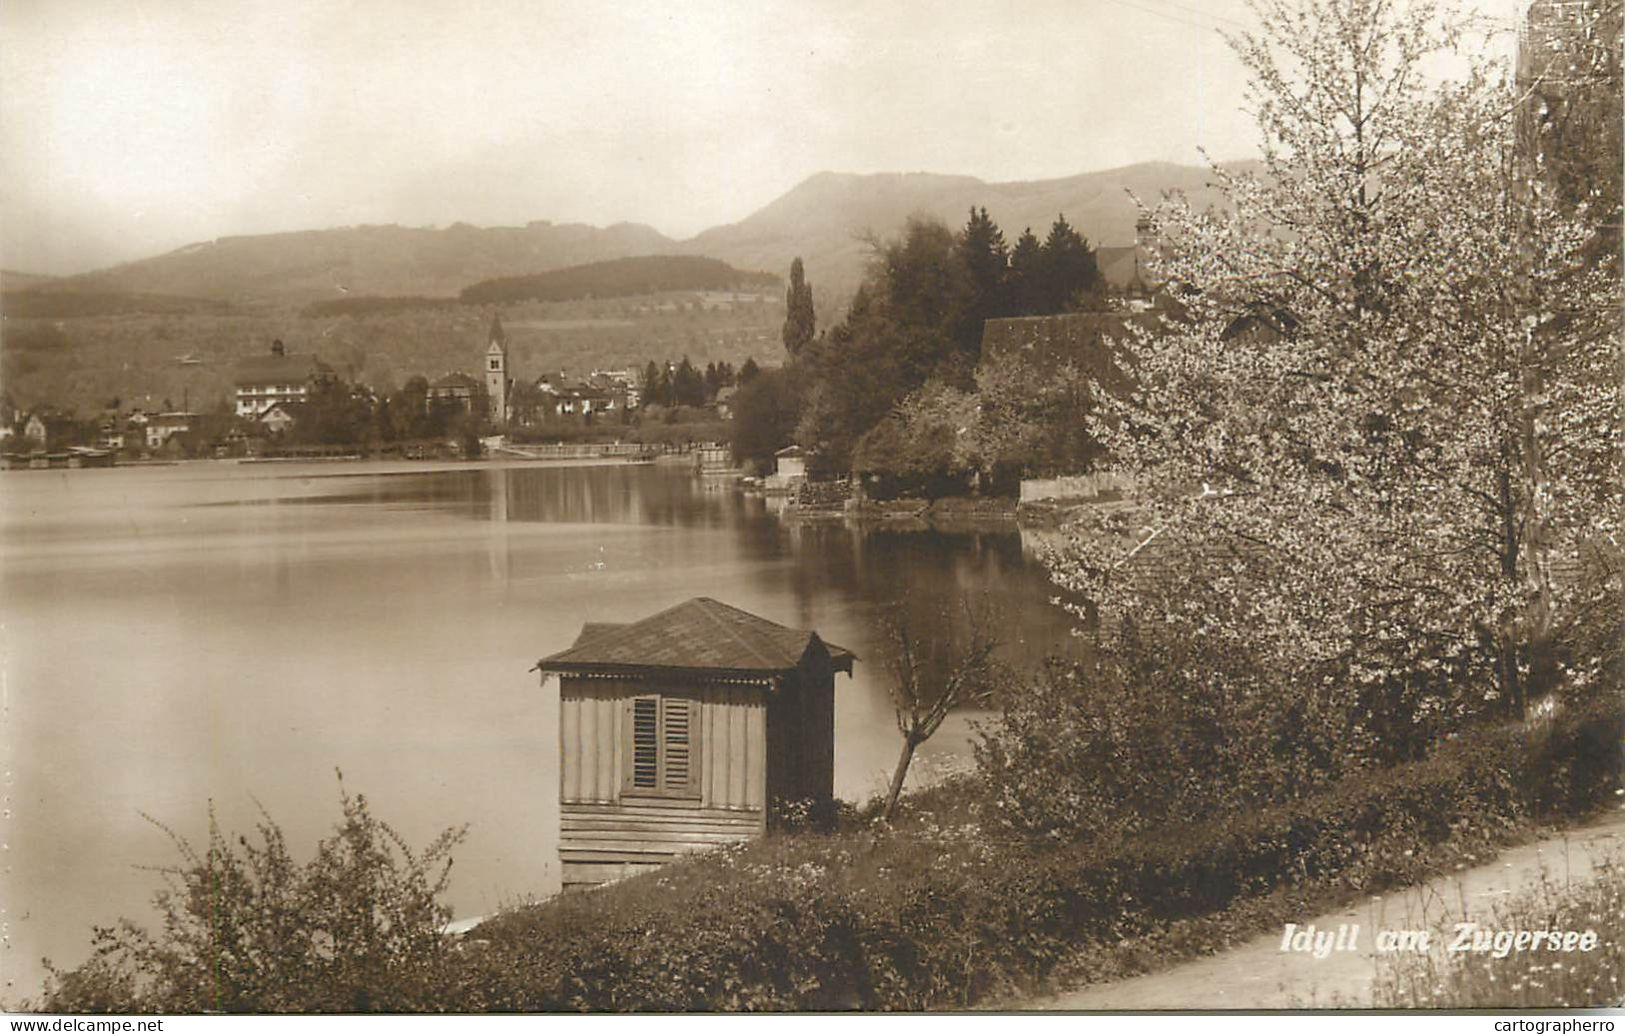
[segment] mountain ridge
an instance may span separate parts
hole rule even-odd
[[[588,263],[639,256],[690,254],[717,259],[741,269],[779,273],[800,255],[819,294],[820,311],[828,313],[861,282],[874,239],[895,235],[911,216],[926,216],[959,227],[972,206],[986,207],[1011,244],[1027,226],[1041,237],[1061,213],[1095,245],[1117,252],[1133,243],[1136,211],[1131,194],[1149,202],[1166,191],[1184,191],[1198,207],[1215,200],[1210,168],[1163,162],[1143,163],[1049,179],[991,182],[973,176],[925,172],[815,173],[738,221],[707,229],[685,240],[674,239],[645,224],[623,221],[603,227],[535,219],[522,226],[479,227],[462,221],[438,228],[374,224],[223,237],[185,245],[162,254],[30,285],[40,291],[121,292],[205,299],[240,305],[294,305],[360,295],[454,297],[466,286],[485,280],[537,274]],[[1222,163],[1228,169],[1257,163]]]

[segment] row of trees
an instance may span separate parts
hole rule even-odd
[[[749,357],[738,371],[729,361],[709,362],[702,372],[685,355],[679,364],[659,364],[652,360],[646,365],[643,375],[642,399],[647,404],[673,408],[678,406],[701,407],[713,404],[722,389],[735,386],[754,377],[758,371],[758,365]]]
[[[927,405],[957,392],[960,396],[976,391],[984,324],[990,319],[1103,308],[1106,295],[1093,247],[1061,216],[1041,243],[1029,228],[1012,249],[985,209],[973,209],[957,234],[935,220],[911,219],[899,239],[874,243],[874,262],[841,321],[825,333],[816,333],[811,289],[799,258],[791,266],[784,334],[788,360],[782,369],[768,372],[737,400],[734,445],[737,457],[766,464],[774,451],[794,441],[810,450],[815,471],[846,472],[867,453],[892,452],[897,426],[883,426],[901,407]]]

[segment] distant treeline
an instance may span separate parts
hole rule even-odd
[[[473,304],[501,304],[525,301],[567,301],[590,297],[599,298],[624,297],[671,291],[724,290],[735,288],[769,288],[778,286],[780,278],[770,273],[741,271],[722,261],[698,256],[641,256],[586,264],[527,276],[499,278],[480,282],[461,290],[461,301]]]
[[[231,311],[231,305],[220,301],[164,295],[127,292],[62,291],[47,289],[27,289],[0,292],[0,312],[11,318],[32,318],[55,319],[138,314],[164,315],[202,313],[223,313]]]
[[[774,288],[780,279],[769,273],[741,271],[719,260],[693,256],[645,256],[604,261],[518,277],[508,277],[482,281],[463,289],[458,297],[392,296],[362,296],[316,301],[305,306],[300,314],[307,318],[378,315],[417,310],[443,310],[468,305],[540,301],[559,302],[593,298],[628,297],[670,291],[722,290],[738,288]]]
[[[460,299],[447,297],[403,296],[359,296],[311,302],[301,310],[301,316],[308,318],[319,318],[345,316],[367,316],[417,310],[453,309],[465,304]]]

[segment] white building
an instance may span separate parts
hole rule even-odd
[[[238,364],[235,379],[235,412],[240,417],[257,419],[271,406],[279,402],[304,402],[321,382],[335,378],[333,370],[313,354],[287,354],[281,340],[272,342],[270,354],[247,358]]]

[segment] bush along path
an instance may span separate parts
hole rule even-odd
[[[1428,930],[1435,952],[1455,940],[1459,922],[1476,922],[1486,931],[1498,930],[1494,907],[1544,879],[1563,886],[1598,879],[1608,864],[1625,858],[1625,808],[1616,808],[1591,822],[1505,851],[1490,861],[1416,885],[1360,899],[1344,908],[1293,919],[1296,949],[1285,925],[1219,954],[1131,978],[1078,988],[1064,993],[1000,1003],[999,1008],[1029,1010],[1259,1010],[1301,1008],[1381,1008],[1376,992],[1386,959],[1402,954],[1402,931]],[[1574,1006],[1619,1005],[1614,989],[1599,989],[1599,999]],[[1387,955],[1377,950],[1379,933],[1386,932]],[[1599,940],[1618,934],[1598,928]]]

